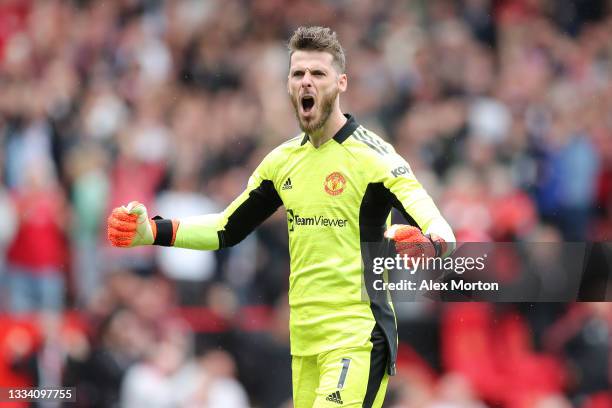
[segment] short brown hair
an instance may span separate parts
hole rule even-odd
[[[309,27],[302,26],[295,31],[289,41],[288,45],[290,59],[294,52],[299,50],[328,52],[332,55],[334,64],[338,67],[341,73],[345,73],[345,56],[344,51],[335,33],[330,28],[317,26]]]

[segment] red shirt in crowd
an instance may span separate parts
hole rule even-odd
[[[67,243],[61,226],[64,219],[64,201],[62,195],[56,191],[34,191],[15,194],[14,198],[19,220],[17,232],[7,254],[7,259],[10,265],[25,267],[37,273],[45,273],[51,269],[60,269],[66,260],[67,250]]]

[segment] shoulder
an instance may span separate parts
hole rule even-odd
[[[376,133],[360,125],[353,133],[351,138],[347,140],[349,146],[355,149],[363,149],[362,153],[369,153],[381,157],[387,156],[391,154],[395,154],[395,151],[392,145]]]
[[[265,156],[264,161],[269,162],[284,161],[287,157],[295,152],[302,147],[303,143],[302,142],[304,138],[304,132],[294,137],[281,143],[273,149]]]
[[[380,171],[384,175],[396,177],[399,175],[406,175],[411,173],[410,167],[404,158],[398,154],[390,143],[376,133],[368,129],[363,126],[359,126],[352,135],[345,143],[347,148],[356,158],[361,163],[368,166],[370,169]]]
[[[357,157],[358,160],[367,162],[376,165],[384,165],[394,160],[399,157],[391,144],[374,132],[360,125],[343,144],[348,149],[350,153]]]
[[[303,132],[302,134],[294,137],[284,142],[277,146],[264,156],[264,157],[256,169],[255,173],[264,178],[273,180],[278,171],[289,162],[293,156],[302,146],[302,141],[304,137]]]

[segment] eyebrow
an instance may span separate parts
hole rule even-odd
[[[328,69],[319,66],[311,67],[306,67],[296,66],[298,67],[290,68],[289,72],[292,73],[297,71],[301,71],[303,72],[307,71],[314,72],[320,71],[321,72],[328,72]]]

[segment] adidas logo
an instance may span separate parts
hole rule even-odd
[[[337,391],[336,392],[329,395],[326,399],[328,401],[334,402],[338,404],[343,404],[343,402],[341,398],[340,393],[341,392]]]
[[[285,190],[292,189],[292,184],[290,178],[287,178],[287,179],[283,185],[282,188],[282,190]]]

